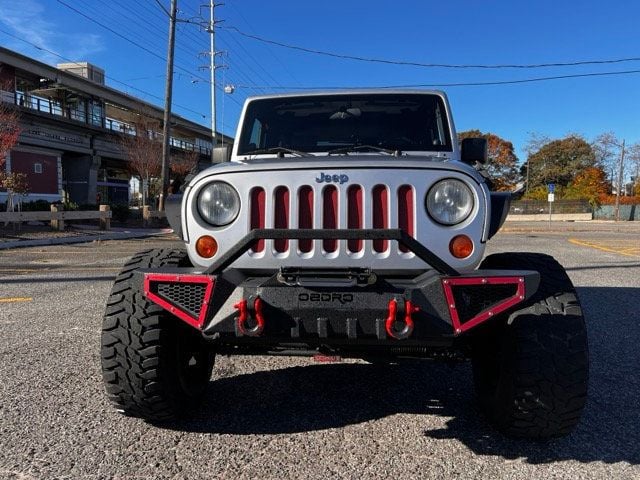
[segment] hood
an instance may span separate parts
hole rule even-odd
[[[384,155],[359,155],[321,156],[270,158],[260,158],[251,160],[230,162],[213,165],[199,173],[190,183],[194,184],[204,178],[214,175],[226,173],[273,171],[308,170],[319,173],[324,172],[335,174],[339,174],[341,170],[362,169],[382,170],[413,169],[438,170],[447,170],[463,173],[473,178],[479,183],[484,183],[484,179],[475,168],[458,161],[450,161],[434,160],[435,157],[424,156],[405,156],[395,157]]]

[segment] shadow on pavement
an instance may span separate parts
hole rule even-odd
[[[567,438],[537,443],[510,440],[496,432],[484,428],[473,421],[471,412],[452,406],[452,419],[447,422],[447,428],[424,433],[433,438],[458,439],[475,453],[481,455],[499,455],[509,459],[524,458],[531,463],[545,463],[561,460],[575,460],[583,462],[601,461],[606,463],[625,462],[632,464],[640,464],[640,433],[637,422],[640,417],[640,378],[637,373],[640,357],[638,342],[640,338],[640,318],[638,311],[639,288],[579,287],[578,292],[587,321],[590,353],[590,375],[589,398],[581,423],[573,434]]]
[[[175,430],[232,434],[280,434],[337,428],[381,418],[398,413],[452,417],[445,428],[425,431],[424,435],[433,439],[456,439],[476,454],[501,456],[508,459],[523,458],[530,463],[547,463],[562,460],[617,462],[640,464],[640,433],[637,422],[640,417],[640,381],[636,372],[640,361],[640,323],[637,311],[638,288],[608,288],[586,287],[578,290],[588,321],[591,362],[590,397],[581,423],[570,437],[544,442],[533,442],[506,438],[489,425],[476,407],[469,365],[454,365],[417,363],[397,366],[380,366],[360,364],[327,364],[251,373],[218,379],[211,383],[204,405],[195,418],[165,426]]]

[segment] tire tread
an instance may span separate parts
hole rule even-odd
[[[474,375],[481,403],[491,418],[502,431],[513,437],[544,439],[568,435],[578,423],[587,398],[588,374],[589,363],[586,327],[576,292],[564,268],[550,255],[531,253],[500,253],[486,258],[480,268],[537,270],[541,277],[539,289],[524,307],[510,314],[507,320],[490,326],[474,338]],[[490,389],[482,383],[483,373],[479,370],[493,364],[488,358],[495,355],[498,348],[499,379],[495,389]]]

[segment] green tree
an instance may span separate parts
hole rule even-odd
[[[506,191],[513,190],[519,178],[517,166],[517,157],[512,143],[490,132],[484,133],[478,130],[468,130],[458,134],[459,141],[468,138],[483,138],[487,139],[488,147],[488,162],[486,168],[494,183],[494,189],[500,191]]]
[[[528,156],[530,189],[551,183],[566,187],[581,172],[585,169],[596,165],[596,158],[592,146],[582,137],[574,133],[564,138],[550,141]]]

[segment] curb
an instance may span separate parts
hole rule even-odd
[[[28,240],[19,240],[0,243],[0,250],[19,248],[59,245],[79,243],[88,243],[96,241],[122,240],[167,235],[174,232],[172,229],[163,229],[165,230],[138,232],[117,232],[93,235],[89,235],[69,237],[48,238]]]

